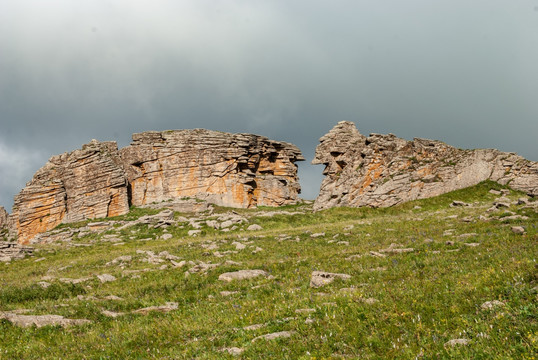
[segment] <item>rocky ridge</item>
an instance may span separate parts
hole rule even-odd
[[[367,137],[361,134],[352,122],[340,122],[327,134],[321,138],[312,164],[325,164],[324,177],[314,208],[318,210],[338,206],[365,207],[386,207],[412,200],[431,197],[455,190],[475,185],[487,179],[495,181],[534,196],[538,195],[538,163],[527,160],[514,153],[507,153],[492,149],[464,150],[458,149],[439,141],[415,138],[412,142],[392,135],[371,134]]]
[[[149,206],[157,202],[169,201],[176,212],[185,204],[177,201],[188,196],[224,206],[246,208],[260,205],[277,206],[295,203],[300,192],[295,162],[304,160],[299,149],[292,144],[270,140],[266,137],[249,134],[234,134],[198,129],[157,132],[151,131],[133,135],[133,143],[119,151],[116,142],[101,142],[94,140],[77,150],[52,157],[33,177],[23,190],[16,196],[12,213],[7,220],[11,238],[17,237],[20,244],[38,241],[38,235],[54,228],[60,224],[127,214],[130,205]],[[3,222],[5,215],[0,211],[0,226]],[[200,205],[208,209],[207,203]]]
[[[243,208],[248,208],[260,205],[267,206],[279,206],[295,203],[300,190],[295,162],[304,160],[299,149],[292,144],[270,140],[265,137],[249,134],[231,134],[215,131],[197,129],[179,131],[147,132],[133,135],[133,141],[131,145],[120,150],[126,171],[133,205],[138,206],[174,198],[193,197],[219,205]]]

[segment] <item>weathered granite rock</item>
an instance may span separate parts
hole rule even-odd
[[[319,195],[314,204],[314,209],[318,210],[338,206],[361,207],[359,206],[386,207],[412,200],[436,196],[451,191],[475,185],[482,181],[489,179],[533,195],[538,195],[538,162],[529,161],[514,153],[507,153],[492,149],[464,150],[458,149],[439,141],[415,138],[412,142],[399,138],[392,134],[384,135],[372,134],[368,137],[361,135],[352,122],[340,122],[327,134],[321,138],[312,164],[325,164],[324,177]]]
[[[133,143],[120,151],[129,180],[132,205],[139,206],[174,198],[189,197],[201,199],[220,205],[245,208],[260,205],[277,206],[295,203],[300,189],[298,182],[296,161],[304,160],[299,149],[292,144],[270,140],[265,137],[249,134],[232,134],[200,129],[157,132],[146,132],[133,135]]]
[[[100,142],[93,140],[88,144],[84,145],[81,149],[51,157],[47,164],[37,171],[33,178],[20,193],[16,196],[10,221],[10,227],[16,231],[19,243],[28,243],[39,233],[52,229],[62,222],[73,222],[88,219],[119,215],[127,213],[129,209],[126,178],[115,142]]]

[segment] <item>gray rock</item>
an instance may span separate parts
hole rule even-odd
[[[492,310],[500,307],[504,307],[506,305],[502,302],[497,300],[492,300],[494,301],[489,301],[485,302],[481,305],[481,309],[484,310]]]
[[[524,235],[526,233],[525,228],[524,228],[521,226],[513,226],[511,229],[512,232],[519,235]]]
[[[133,311],[133,313],[146,315],[151,312],[162,312],[164,313],[179,309],[178,308],[178,303],[174,302],[168,302],[164,305],[160,306],[152,306],[139,309]]]
[[[315,271],[311,273],[310,287],[316,288],[324,286],[329,284],[333,282],[337,278],[344,280],[347,280],[351,278],[351,276],[346,274],[338,273],[332,273],[319,271]]]
[[[69,319],[62,316],[56,315],[20,315],[8,312],[3,312],[5,313],[0,313],[0,319],[5,319],[17,326],[24,327],[29,327],[33,326],[40,327],[51,325],[58,325],[64,327],[76,325],[82,325],[91,323],[91,321],[84,319]]]
[[[169,239],[173,238],[173,235],[168,233],[164,233],[166,234],[161,235],[161,239],[165,240],[169,240]]]
[[[258,231],[263,229],[260,225],[256,224],[253,224],[247,227],[248,232],[249,231]]]
[[[219,276],[219,280],[229,282],[235,280],[243,280],[248,279],[255,278],[259,276],[267,277],[268,275],[265,271],[261,270],[238,270],[240,271],[230,272],[224,273]]]
[[[120,264],[125,263],[131,262],[132,260],[132,256],[126,255],[113,259],[112,261],[111,261],[105,264],[107,266],[111,266]]]
[[[112,276],[114,275],[106,274],[101,274],[96,276],[99,280],[102,283],[111,282],[116,280],[116,277]]]
[[[258,340],[273,340],[279,338],[288,338],[292,336],[293,332],[287,331],[283,331],[281,332],[277,332],[259,336],[253,339],[252,342],[254,342]]]
[[[445,347],[453,347],[459,345],[465,345],[463,346],[470,344],[470,340],[463,338],[459,339],[453,339],[449,341],[444,344]]]
[[[244,351],[244,349],[242,348],[235,347],[231,347],[229,348],[223,348],[219,351],[224,352],[226,352],[231,355],[236,356],[237,356],[241,355]]]

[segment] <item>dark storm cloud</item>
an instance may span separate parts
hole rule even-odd
[[[538,161],[538,100],[538,1],[483,0],[479,1],[376,0],[364,1],[131,1],[5,0],[0,5],[0,205],[10,208],[14,196],[51,155],[74,149],[94,138],[101,140],[117,140],[121,146],[127,145],[133,132],[199,127],[232,132],[250,132],[298,144],[309,161],[319,138],[339,120],[353,120],[363,134],[392,132],[404,138],[421,137],[439,139],[461,148],[492,147],[515,152]],[[322,168],[300,164],[301,181],[306,198],[317,196]]]

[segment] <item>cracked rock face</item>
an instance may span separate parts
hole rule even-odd
[[[368,137],[361,135],[352,122],[340,122],[327,134],[321,138],[312,164],[325,164],[324,179],[321,186],[320,193],[315,202],[314,209],[318,210],[338,206],[358,207],[362,206],[379,207],[386,207],[412,200],[431,197],[455,190],[475,185],[482,181],[489,179],[535,196],[538,195],[538,163],[527,160],[517,154],[502,152],[492,149],[464,150],[458,149],[439,141],[415,138],[412,142],[399,138],[392,134],[384,135],[372,134]]]
[[[0,205],[0,230],[7,226],[8,222],[8,214],[6,210],[2,207]]]
[[[272,141],[265,137],[249,134],[233,134],[201,129],[135,133],[132,144],[120,151],[128,178],[132,204],[138,206],[174,198],[191,197],[205,200],[218,205],[245,208],[261,205],[268,206],[277,206],[295,203],[300,190],[298,182],[296,161],[304,160],[299,149],[293,145],[283,142]]]
[[[94,140],[88,144],[84,145],[81,149],[51,157],[45,166],[38,170],[31,181],[27,183],[25,188],[16,196],[10,221],[10,227],[18,234],[18,243],[27,243],[38,234],[54,228],[62,222],[74,222],[89,219],[120,215],[128,212],[129,207],[125,173],[122,166],[116,142],[99,142]]]
[[[99,142],[94,140],[78,150],[52,157],[47,164],[37,171],[33,178],[15,198],[12,214],[7,219],[10,237],[18,237],[18,242],[23,244],[38,240],[37,235],[64,223],[122,215],[129,211],[129,205],[143,206],[158,202],[190,197],[225,206],[245,208],[261,205],[274,206],[294,204],[300,191],[295,162],[304,160],[299,149],[292,144],[270,140],[262,136],[247,134],[234,134],[196,129],[133,134],[133,144],[119,151],[115,142]],[[6,215],[0,210],[0,229]]]

